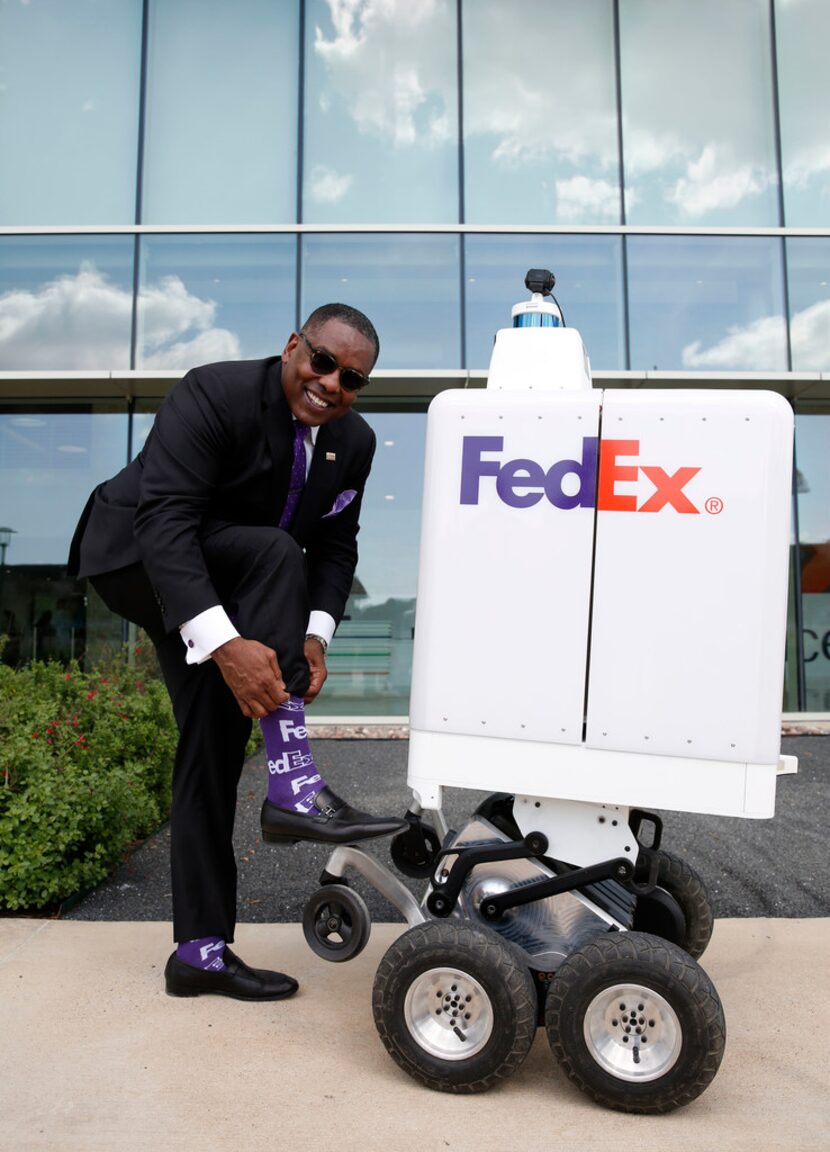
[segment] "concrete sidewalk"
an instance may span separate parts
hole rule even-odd
[[[718,1076],[697,1102],[667,1117],[624,1116],[595,1106],[560,1075],[541,1030],[527,1061],[507,1083],[485,1095],[461,1097],[421,1089],[392,1063],[376,1035],[369,1002],[374,974],[382,954],[404,925],[375,924],[366,951],[348,964],[331,964],[313,956],[295,924],[243,924],[234,947],[250,964],[282,968],[301,979],[301,993],[290,1002],[248,1005],[218,997],[178,1000],[164,996],[162,972],[170,941],[170,923],[78,922],[0,918],[0,1148],[5,1152],[264,1152],[366,1152],[416,1148],[420,1152],[511,1152],[516,1149],[573,1151],[624,1146],[643,1152],[826,1151],[830,1142],[830,1083],[828,1076],[830,919],[735,919],[719,921],[703,962],[723,999],[728,1029],[727,1053]]]

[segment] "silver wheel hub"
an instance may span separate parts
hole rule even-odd
[[[584,1038],[590,1054],[600,1067],[616,1078],[631,1082],[653,1081],[669,1072],[678,1059],[682,1045],[682,1030],[678,1017],[669,1002],[653,989],[635,984],[617,984],[603,990],[589,1004],[583,1023]]]
[[[454,968],[441,967],[427,970],[418,976],[408,988],[404,1005],[404,1018],[409,1033],[426,1052],[439,1059],[453,1061],[467,1059],[480,1051],[490,1038],[493,1028],[493,1008],[487,992],[475,978]]]

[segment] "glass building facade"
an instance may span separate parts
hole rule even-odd
[[[378,434],[378,454],[363,514],[360,563],[347,614],[331,649],[330,680],[317,714],[404,715],[408,709],[426,406],[446,386],[483,386],[495,330],[506,325],[529,266],[553,268],[567,321],[583,334],[598,384],[608,387],[767,387],[787,395],[797,416],[785,712],[830,712],[830,152],[823,50],[830,37],[830,4],[817,0],[539,0],[531,12],[509,0],[5,0],[0,13],[0,621],[7,663],[43,656],[94,658],[123,642],[122,630],[83,581],[68,579],[64,562],[71,532],[89,490],[138,452],[161,398],[187,368],[203,362],[274,354],[311,309],[334,298],[355,305],[373,318],[383,343],[375,378],[358,405]]]

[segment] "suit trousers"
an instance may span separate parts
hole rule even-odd
[[[142,627],[154,643],[180,734],[174,763],[171,817],[171,865],[174,939],[179,942],[215,934],[232,943],[236,919],[236,862],[233,839],[237,789],[251,726],[213,661],[187,665],[185,648],[178,630],[165,634],[157,597],[141,563],[90,578],[91,582],[108,607]],[[290,535],[278,528],[222,525],[207,528],[200,538],[208,572],[227,613],[243,637],[260,641],[275,650],[287,689],[294,695],[304,695],[311,675],[303,652],[308,616],[308,598],[304,553]]]

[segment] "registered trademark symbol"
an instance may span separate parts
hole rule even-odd
[[[722,500],[717,497],[709,497],[705,503],[705,508],[707,512],[713,515],[716,515],[722,512],[724,506]]]

